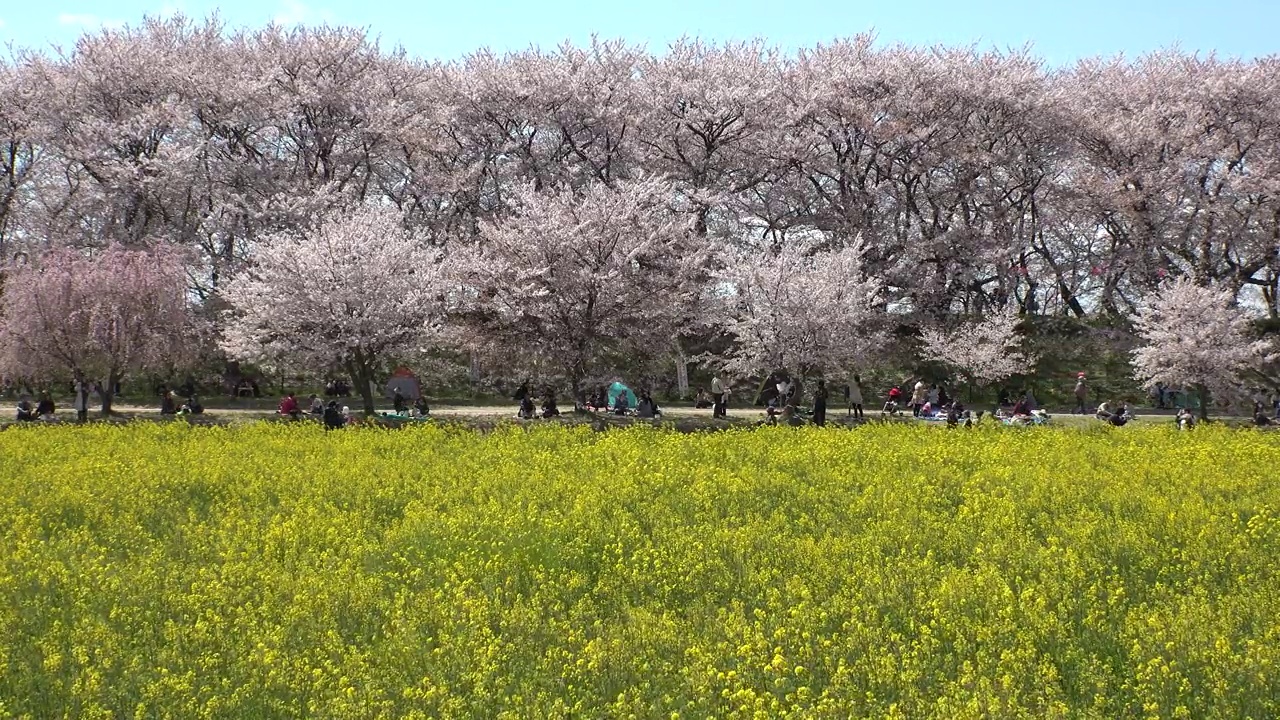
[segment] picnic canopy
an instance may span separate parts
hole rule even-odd
[[[405,400],[415,401],[421,397],[421,386],[416,376],[409,368],[401,366],[395,369],[385,387],[386,397],[391,399],[398,388]]]
[[[637,399],[633,391],[628,386],[618,381],[616,381],[608,387],[608,404],[610,408],[616,406],[618,397],[625,393],[627,397],[627,406],[634,409],[637,405]]]

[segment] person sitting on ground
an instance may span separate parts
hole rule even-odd
[[[1129,420],[1124,403],[1120,403],[1118,406],[1116,411],[1108,418],[1108,422],[1114,426],[1121,427],[1125,425]]]
[[[1267,415],[1261,407],[1255,412],[1254,419],[1255,426],[1260,427],[1270,426],[1270,425],[1275,424]]]
[[[1193,428],[1195,423],[1195,418],[1193,413],[1187,408],[1180,408],[1176,414],[1175,419],[1175,423],[1179,430],[1189,430]]]
[[[191,395],[184,404],[180,410],[180,414],[189,415],[201,415],[205,412],[203,406],[195,395]]]
[[[398,415],[404,414],[407,408],[407,404],[405,399],[399,388],[395,388],[393,392],[393,406],[394,412]]]
[[[548,392],[545,397],[541,409],[541,414],[544,419],[548,419],[560,416],[560,412],[557,406],[555,397],[553,393]]]
[[[163,391],[160,412],[161,416],[174,415],[178,412],[175,394],[171,391]]]
[[[616,415],[626,415],[629,409],[629,403],[628,392],[624,391],[620,392],[615,402],[614,411]]]
[[[39,402],[37,403],[36,414],[42,421],[49,422],[56,422],[56,407],[48,391],[41,393]]]
[[[32,422],[38,419],[38,415],[30,400],[26,397],[22,397],[17,404],[17,416],[16,418],[18,422]]]
[[[1025,396],[1018,400],[1013,409],[1012,414],[1014,416],[1029,416],[1031,411],[1030,404]]]
[[[661,413],[656,403],[647,391],[640,396],[637,406],[637,415],[642,418],[651,419],[658,417]]]
[[[946,407],[946,422],[948,427],[956,427],[959,423],[963,409],[959,402],[954,402]]]
[[[536,412],[535,404],[529,394],[526,393],[521,399],[517,417],[521,419],[534,419]]]
[[[336,400],[332,400],[327,404],[323,413],[323,421],[326,429],[331,430],[339,429],[345,426],[346,421],[338,407]]]
[[[784,425],[795,427],[801,426],[805,424],[805,420],[800,414],[796,405],[792,404],[787,404],[779,417],[779,422]]]
[[[778,409],[778,398],[775,396],[769,399],[766,405],[765,411],[767,424],[776,424],[777,418],[781,411]]]
[[[713,403],[710,394],[704,389],[700,388],[697,393],[695,399],[695,409],[704,409],[713,407]]]
[[[430,414],[430,409],[425,397],[419,396],[414,405],[414,409],[418,417],[428,417]]]
[[[310,401],[309,414],[316,416],[322,416],[325,410],[325,406],[322,400],[315,394],[310,394]]]
[[[286,416],[296,420],[300,418],[301,412],[296,398],[293,393],[289,393],[280,403],[278,409],[278,414],[282,416]]]

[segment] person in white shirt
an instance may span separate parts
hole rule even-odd
[[[713,419],[727,416],[726,399],[726,387],[718,374],[713,377],[711,384],[711,392],[713,399]]]
[[[863,419],[863,399],[860,378],[858,374],[853,375],[848,387],[848,395],[849,415],[859,419]]]
[[[76,380],[74,387],[74,391],[75,395],[74,406],[77,416],[77,421],[83,423],[87,421],[87,417],[89,386],[82,380]]]
[[[911,399],[911,405],[913,412],[913,416],[919,416],[923,407],[927,401],[927,396],[925,387],[922,380],[916,382],[913,389],[913,393]]]

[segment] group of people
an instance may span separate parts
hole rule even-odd
[[[392,392],[393,411],[397,415],[421,419],[430,417],[430,407],[424,396],[419,394],[411,408],[403,392],[398,388],[394,388]],[[312,394],[313,409],[317,403],[321,402],[316,396]]]
[[[926,386],[923,380],[916,380],[905,406],[911,409],[913,417],[929,419],[952,411],[965,412],[963,404],[958,400],[949,396],[944,387],[936,383]],[[893,385],[889,391],[881,414],[897,415],[903,407],[904,392],[901,385]],[[1029,398],[1029,402],[1034,402],[1034,398]],[[855,375],[855,381],[859,380]]]
[[[541,406],[536,405],[533,393],[530,387],[530,381],[526,378],[512,396],[512,399],[517,401],[518,405],[516,419],[529,420],[540,418],[547,419],[558,418],[561,414],[557,404],[554,391],[547,389],[544,393]]]
[[[17,422],[57,422],[56,407],[48,391],[41,393],[37,402],[33,405],[31,399],[25,395],[19,399],[17,406]]]
[[[771,378],[774,392],[766,392],[765,424],[801,425],[805,422],[799,403],[801,394],[799,385],[784,374]],[[825,380],[819,380],[813,392],[810,419],[813,424],[825,427],[829,393]]]
[[[658,404],[648,390],[643,390],[637,395],[633,394],[628,388],[623,388],[614,393],[611,400],[609,390],[604,387],[599,387],[594,396],[586,401],[585,408],[593,412],[611,414],[619,416],[633,415],[643,419],[654,419],[662,417],[662,411]],[[635,398],[634,408],[631,398]],[[549,391],[547,396],[553,395]]]
[[[277,413],[282,417],[298,420],[308,417],[322,420],[326,428],[331,430],[345,427],[356,422],[348,406],[339,406],[337,400],[330,400],[327,404],[315,394],[310,395],[308,408],[304,411],[298,401],[295,393],[288,393],[279,404]]]
[[[46,390],[41,392],[38,400],[34,406],[29,396],[22,396],[17,405],[17,414],[16,418],[18,422],[57,422],[56,407],[50,393]],[[87,420],[91,394],[102,395],[102,389],[98,383],[91,383],[81,380],[77,380],[70,385],[74,397],[72,404],[77,416],[77,421],[83,423]]]
[[[540,408],[536,407],[533,398],[527,394],[521,397],[517,415],[517,419],[529,420],[538,418],[549,419],[561,416],[554,394],[549,391],[544,397]]]
[[[198,397],[193,392],[187,396],[185,402],[179,404],[177,392],[161,387],[161,407],[160,411],[162,416],[189,415],[200,415],[204,414],[204,408]]]

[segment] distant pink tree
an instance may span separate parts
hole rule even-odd
[[[684,218],[672,209],[673,193],[665,181],[620,182],[615,188],[598,182],[577,193],[569,191],[540,194],[526,187],[512,199],[519,212],[514,218],[482,225],[480,244],[453,256],[463,293],[456,308],[471,346],[508,358],[513,369],[552,368],[552,374],[566,378],[576,400],[583,400],[584,381],[659,354],[669,354],[698,300],[706,257],[701,240],[692,235]]]
[[[1274,358],[1275,347],[1267,341],[1254,339],[1248,315],[1233,304],[1234,294],[1231,290],[1200,286],[1186,278],[1180,278],[1165,285],[1134,318],[1135,329],[1142,343],[1133,353],[1134,376],[1149,389],[1159,383],[1172,387],[1193,387],[1200,396],[1201,418],[1207,417],[1210,396],[1227,402],[1247,395],[1246,375]]]
[[[370,384],[385,361],[426,350],[439,321],[443,289],[439,252],[430,248],[418,234],[404,227],[401,213],[393,207],[368,205],[353,209],[341,208],[328,213],[314,228],[268,234],[256,247],[252,262],[226,286],[223,296],[231,306],[221,343],[224,350],[234,357],[257,362],[274,362],[284,358],[315,369],[339,365],[349,373],[362,398],[366,415],[376,413]]]
[[[841,374],[868,360],[872,350],[883,343],[879,307],[881,284],[863,271],[863,248],[859,242],[834,251],[823,251],[812,242],[796,240],[780,249],[763,251],[743,249],[730,251],[713,291],[720,297],[714,323],[734,341],[732,347],[713,362],[729,374],[743,377],[784,369],[804,377],[817,373]]]
[[[1031,372],[1036,358],[1023,349],[1024,337],[1018,329],[1021,318],[1013,306],[987,313],[983,318],[957,324],[953,327],[927,328],[922,331],[922,355],[927,359],[943,364],[957,372],[970,384],[984,385],[1001,381],[1011,376]]]
[[[46,382],[71,379],[100,382],[103,415],[111,413],[114,387],[131,372],[172,369],[190,360],[199,344],[187,291],[184,265],[176,251],[164,245],[147,251],[111,246],[97,255],[66,248],[47,251],[31,264],[10,269],[0,301],[0,362],[9,374]]]

